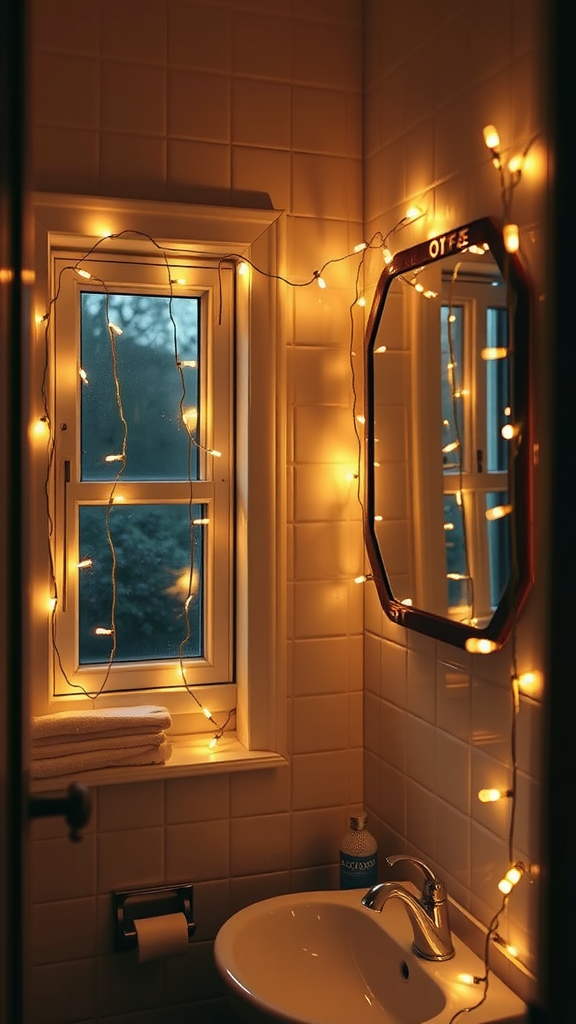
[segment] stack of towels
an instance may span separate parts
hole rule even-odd
[[[46,778],[114,766],[160,764],[170,759],[172,748],[165,735],[165,730],[172,726],[171,716],[164,706],[121,707],[98,710],[61,712],[33,718],[31,728],[32,751],[31,772],[33,778]]]

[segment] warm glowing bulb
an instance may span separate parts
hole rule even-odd
[[[184,423],[187,429],[190,433],[194,432],[196,428],[198,419],[198,412],[196,407],[190,407],[183,412],[182,417]]]
[[[519,240],[519,229],[517,224],[509,223],[503,226],[503,233],[504,245],[508,253],[515,253],[519,248],[520,241]]]
[[[85,279],[91,279],[91,274],[87,271],[83,269],[80,269],[76,268],[76,273],[77,271],[78,275]]]
[[[413,600],[410,598],[405,598],[400,601],[403,605],[411,607],[413,604]]]
[[[442,448],[442,453],[449,453],[459,448],[459,443],[456,439],[456,441],[451,442],[446,445]]]
[[[414,286],[415,290],[420,293],[424,293],[424,288],[422,284],[417,282]]]
[[[202,707],[202,712],[207,719],[211,719],[212,716],[211,713],[207,707]]]
[[[175,284],[180,286],[184,286],[187,284],[187,280],[184,278],[174,278],[176,279],[171,279],[170,283]]]
[[[47,440],[50,435],[50,427],[48,418],[44,416],[32,422],[30,430],[31,435],[39,440]]]
[[[245,261],[241,261],[238,265],[238,273],[243,276],[248,274],[248,266]]]
[[[197,364],[196,360],[182,360],[178,362],[178,366],[181,367],[196,368]]]
[[[501,347],[489,347],[481,349],[481,358],[486,361],[488,361],[506,358],[508,354],[508,349]]]
[[[511,882],[505,878],[498,883],[498,887],[499,891],[505,895],[508,895],[512,890],[513,886]]]
[[[483,130],[484,141],[487,147],[492,150],[497,150],[500,145],[500,140],[498,132],[494,125],[486,125]]]
[[[373,521],[376,522],[382,522],[383,520],[383,516],[381,515],[375,515]]]
[[[435,298],[438,297],[438,292],[429,289],[425,291],[424,292],[424,298],[429,299]]]
[[[498,645],[496,642],[483,638],[469,637],[465,643],[465,648],[471,653],[488,654],[498,649]]]
[[[200,518],[191,520],[191,524],[194,525],[205,525],[209,524],[210,521],[208,517],[204,517],[206,518]]]
[[[208,454],[215,458],[219,458],[221,457],[221,453],[219,450],[213,449],[207,449],[207,454]]]
[[[86,558],[77,563],[77,568],[80,569],[86,568],[92,566],[93,562],[91,558]]]
[[[518,684],[523,693],[532,693],[539,688],[539,678],[537,673],[533,672],[526,672],[519,675],[518,680]]]
[[[415,204],[409,207],[406,213],[406,218],[412,220],[417,218],[423,215],[423,211],[422,208]]]
[[[51,597],[48,602],[48,609],[50,613],[54,612],[57,606],[57,598],[55,597]]]
[[[385,245],[382,250],[384,263],[387,265],[391,264],[393,260],[393,255],[391,251]]]
[[[508,423],[503,426],[501,430],[501,434],[504,439],[509,440],[513,439],[517,435],[518,431],[514,424]]]
[[[365,307],[366,305],[366,300],[364,296],[360,296],[357,301],[357,304],[361,307]]]
[[[319,274],[317,274],[317,281],[319,288],[324,289],[326,288],[326,283],[322,276]]]
[[[469,985],[473,985],[475,981],[475,977],[473,975],[466,973],[460,973],[457,980],[464,984]]]
[[[524,870],[517,865],[513,865],[507,872],[505,876],[506,880],[509,881],[512,885],[516,885],[521,878]]]
[[[508,169],[510,173],[515,174],[521,172],[524,166],[525,158],[523,154],[516,154],[508,161]]]
[[[121,328],[113,322],[109,321],[108,326],[109,330],[116,336],[120,336],[123,332]]]
[[[488,521],[492,521],[500,519],[511,513],[513,507],[510,503],[506,505],[498,505],[486,510],[485,516]]]
[[[362,415],[357,415],[356,420],[361,424],[365,424],[366,421],[364,416]]]
[[[375,354],[378,353],[380,354],[386,352],[387,348],[386,345],[381,345],[374,349]]]
[[[354,252],[357,253],[361,252],[367,248],[367,243],[364,241],[354,246]]]
[[[210,747],[208,748],[213,750],[217,746],[218,740],[219,737],[214,737],[210,742],[208,746]]]
[[[82,368],[80,368],[79,371],[79,375],[82,381],[85,385],[88,385],[89,381],[86,371]]]
[[[125,460],[123,454],[119,453],[120,454],[111,454],[106,456],[105,461],[109,463],[116,462]]]
[[[112,635],[113,631],[111,628],[97,627],[94,631],[96,635],[101,636],[107,636]]]
[[[454,524],[452,523],[444,523],[444,530],[446,531],[450,531],[454,529]]]
[[[358,576],[354,578],[354,583],[358,584],[362,584],[366,582],[369,578],[368,576],[363,574]]]
[[[491,789],[481,789],[478,793],[478,798],[480,802],[487,803],[500,801],[504,794],[500,789],[493,788]]]

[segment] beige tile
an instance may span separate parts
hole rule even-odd
[[[230,150],[228,145],[216,143],[169,139],[167,147],[168,181],[173,185],[205,186],[215,188],[227,188],[231,187],[230,162]]]
[[[439,730],[436,733],[436,791],[441,798],[464,814],[470,814],[471,795],[470,790],[471,775],[470,764],[470,748],[467,744]]]
[[[231,68],[231,12],[223,5],[196,3],[189,0],[169,0],[168,11],[168,59],[171,66],[184,66],[229,72]]]
[[[335,637],[330,639],[296,640],[294,644],[293,692],[295,697],[326,693],[341,693],[353,688],[360,683],[362,655],[359,638]]]
[[[335,352],[333,347],[302,347],[297,348],[294,353],[294,402],[301,405],[320,404],[345,405],[349,408],[351,399],[350,354],[344,349]]]
[[[226,819],[230,811],[230,776],[226,774],[219,774],[170,780],[166,782],[166,821],[168,825]]]
[[[96,1016],[96,962],[92,959],[33,967],[30,973],[30,985],[28,993],[28,1011],[35,1024],[75,1024],[79,1021],[86,1021]]]
[[[405,775],[399,772],[386,762],[382,761],[379,767],[379,785],[378,802],[375,807],[376,811],[393,830],[403,837],[408,835],[412,838],[412,832],[408,830],[408,824],[407,815],[408,811],[407,794],[409,783]]]
[[[232,118],[232,139],[235,144],[249,146],[262,146],[269,149],[290,149],[290,88],[286,85],[273,82],[242,79],[234,79]]]
[[[378,756],[383,756],[382,746],[381,720],[382,714],[382,702],[380,698],[367,690],[364,695],[364,748]]]
[[[68,838],[49,839],[36,841],[30,844],[30,872],[29,876],[30,898],[33,903],[49,902],[91,896],[96,892],[96,840],[94,835],[86,834],[80,843],[71,843]]]
[[[303,464],[295,467],[295,518],[297,522],[354,519],[359,520],[361,512],[357,499],[357,485],[353,477],[354,468],[352,463],[342,465],[337,463],[326,464]]]
[[[380,705],[380,721],[381,739],[380,756],[398,771],[405,772],[407,765],[407,722],[408,716],[405,711],[389,701],[381,700]]]
[[[292,145],[295,150],[306,152],[353,157],[357,158],[361,156],[361,132],[362,120],[360,95],[341,91],[313,88],[295,87],[293,91],[292,110]]]
[[[130,831],[108,833],[98,837],[98,889],[100,893],[160,884],[164,876],[164,845],[163,828],[134,829]]]
[[[407,707],[409,711],[433,724],[435,723],[436,711],[435,661],[427,655],[409,649],[407,657]]]
[[[230,827],[229,820],[195,824],[173,825],[167,827],[165,831],[166,861],[166,878],[174,881],[202,881],[228,878],[230,871],[229,844]]]
[[[106,56],[138,61],[148,61],[161,64],[165,62],[166,46],[166,5],[155,0],[124,0],[120,5],[113,0],[102,0],[101,9],[101,53]]]
[[[101,180],[105,182],[110,189],[125,189],[129,181],[131,193],[136,197],[143,197],[152,183],[164,182],[166,174],[166,144],[163,138],[107,133],[101,135]]]
[[[354,434],[352,418],[348,409],[333,407],[300,406],[296,409],[295,430],[295,457],[297,462],[307,462],[324,464],[331,463],[340,463],[346,475],[356,472],[358,459],[357,442]]]
[[[444,662],[437,662],[437,680],[436,697],[437,701],[436,720],[438,727],[467,742],[471,741],[471,680],[468,674],[451,665]]]
[[[213,951],[213,942],[193,942],[188,947],[184,955],[166,958],[164,966],[164,980],[162,998],[162,1008],[174,1004],[187,1004],[193,992],[194,1002],[198,1001],[201,1007],[203,1002],[216,999],[225,995],[224,984],[216,968]]]
[[[381,693],[383,697],[400,707],[406,708],[407,688],[407,650],[398,644],[385,640],[382,649],[382,682]]]
[[[193,918],[196,925],[193,941],[198,942],[214,939],[219,929],[230,914],[230,880],[226,880],[195,882],[193,889]]]
[[[406,833],[410,843],[418,848],[424,854],[432,860],[436,860],[436,800],[430,791],[409,779],[407,783],[406,796]]]
[[[299,524],[294,529],[295,551],[294,576],[298,580],[305,580],[339,578],[353,579],[363,572],[363,549],[362,536],[359,523],[328,522],[320,524]]]
[[[138,65],[105,59],[101,64],[101,122],[104,130],[113,131],[128,131],[145,135],[164,135],[166,131],[166,77],[163,69],[150,65]]]
[[[276,16],[270,16],[268,12],[255,13],[237,12],[234,19],[233,38],[233,74],[255,76],[270,80],[281,79],[290,80],[290,38],[287,20]]]
[[[471,827],[471,912],[486,925],[501,903],[502,896],[497,887],[509,866],[506,842],[474,822]]]
[[[34,121],[63,127],[81,129],[94,128],[98,127],[98,86],[99,66],[97,61],[85,57],[57,54],[45,54],[39,53],[35,57],[32,67],[32,106]],[[73,82],[82,82],[82,89],[77,89],[72,87]]]
[[[292,700],[292,753],[296,754],[345,749],[348,745],[349,703],[347,694],[299,697]]]
[[[164,820],[164,784],[160,780],[156,782],[120,785],[100,788],[98,796],[98,831],[105,832],[162,825]]]
[[[329,752],[295,755],[292,759],[292,806],[295,811],[334,806],[345,803],[347,799],[348,765],[347,750]]]
[[[345,90],[360,91],[362,82],[361,75],[361,45],[360,26],[345,26],[316,23],[309,21],[300,25],[295,21],[293,43],[293,77],[295,82],[328,86]]]
[[[228,77],[221,74],[172,69],[168,74],[168,134],[193,140],[226,143],[230,142],[230,123],[231,109],[230,82]]]
[[[96,950],[95,924],[96,920],[96,901],[94,897],[84,899],[66,900],[55,903],[44,903],[32,906],[29,935],[30,940],[29,955],[32,966],[94,957]]]
[[[449,895],[458,901],[462,892],[466,892],[470,887],[470,821],[467,815],[463,814],[439,800],[436,806],[436,858],[443,871],[448,873],[457,883],[461,888],[458,894],[452,889],[447,888]]]
[[[286,894],[291,890],[290,883],[290,872],[285,871],[262,874],[257,874],[247,877],[231,878],[230,883],[230,913],[232,914],[243,908],[259,901]]]
[[[294,587],[295,611],[295,638],[299,638],[341,635],[361,632],[361,599],[360,588],[352,582],[297,582]]]
[[[231,776],[231,817],[237,817],[264,814],[270,814],[289,810],[290,804],[290,773],[288,768],[283,767],[275,769],[265,770],[254,772],[243,772]]]
[[[508,765],[510,758],[511,700],[510,694],[500,687],[493,686],[473,677],[472,690],[472,743],[475,748],[499,760]]]
[[[287,813],[253,817],[232,819],[230,823],[231,851],[231,875],[235,876],[286,870],[290,867],[290,817]]]
[[[33,50],[48,49],[79,55],[84,54],[97,55],[99,46],[100,8],[95,7],[85,12],[85,17],[80,19],[77,15],[77,7],[74,0],[54,0],[48,5],[41,2],[34,4],[33,15],[30,19],[30,36]]]
[[[291,199],[291,161],[289,152],[235,145],[232,150],[232,187],[239,189],[259,190],[269,194],[274,209],[289,210]]]
[[[361,215],[360,192],[362,170],[360,160],[336,156],[328,156],[295,152],[292,158],[292,210],[295,215],[359,221]],[[325,280],[328,286],[335,282],[331,267],[326,270]]]
[[[160,1006],[162,1001],[162,985],[163,961],[159,959],[139,964],[135,951],[128,951],[98,958],[97,963],[98,988],[97,993],[98,1014],[100,1018],[123,1014]]]
[[[344,807],[334,807],[321,809],[297,811],[292,816],[292,868],[316,868],[322,865],[337,864],[339,857],[339,843],[348,826],[348,817]]]
[[[99,169],[99,152],[98,135],[96,130],[87,130],[37,126],[34,131],[32,145],[35,155],[33,164],[36,168],[34,184],[36,188],[47,190],[75,191],[81,189],[97,192]]]

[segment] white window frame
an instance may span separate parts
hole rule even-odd
[[[146,691],[140,702],[170,705],[176,753],[162,770],[168,774],[185,774],[209,764],[248,766],[283,762],[286,748],[286,692],[285,411],[285,356],[282,296],[276,280],[284,251],[284,219],[280,212],[37,193],[33,198],[36,224],[35,313],[37,320],[46,314],[50,293],[50,254],[54,249],[81,248],[86,252],[101,238],[130,228],[147,234],[160,243],[217,259],[230,254],[241,255],[261,271],[236,276],[236,429],[237,461],[234,528],[236,549],[235,584],[236,643],[234,684],[198,687],[197,694],[217,718],[236,705],[236,732],[226,732],[215,751],[206,754],[211,725],[187,693],[166,699],[162,691]],[[29,364],[28,418],[30,439],[25,506],[31,510],[27,530],[29,598],[25,613],[28,657],[26,671],[31,683],[32,714],[42,714],[91,706],[87,697],[54,698],[49,688],[50,630],[45,486],[46,474],[46,447],[34,440],[34,427],[43,415],[41,392],[45,361],[43,323],[32,325]],[[113,694],[115,705],[134,703],[134,695]],[[123,769],[123,777],[148,777],[146,770]],[[116,781],[116,770],[104,769],[102,781]]]

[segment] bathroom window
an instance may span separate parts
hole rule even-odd
[[[232,616],[233,548],[230,525],[233,508],[234,454],[234,397],[232,388],[234,347],[233,266],[204,260],[202,265],[173,259],[168,267],[159,257],[139,256],[82,260],[81,250],[57,255],[52,269],[59,292],[53,307],[50,343],[55,435],[52,481],[54,498],[54,563],[57,600],[52,627],[52,641],[56,658],[53,685],[54,696],[66,696],[71,690],[109,693],[233,682],[233,620]]]
[[[201,712],[207,706],[220,721],[236,707],[237,738],[245,748],[277,752],[283,745],[283,719],[278,698],[284,689],[282,601],[277,597],[284,556],[279,514],[284,494],[277,459],[283,412],[276,387],[283,367],[274,276],[278,214],[273,211],[234,211],[122,201],[39,195],[37,201],[36,329],[30,360],[29,551],[30,561],[29,669],[34,714],[88,707],[97,692],[99,707],[130,703],[164,704],[171,710],[176,735],[214,731]],[[265,273],[242,274],[240,254],[247,256]],[[53,444],[46,441],[46,408],[49,412]]]

